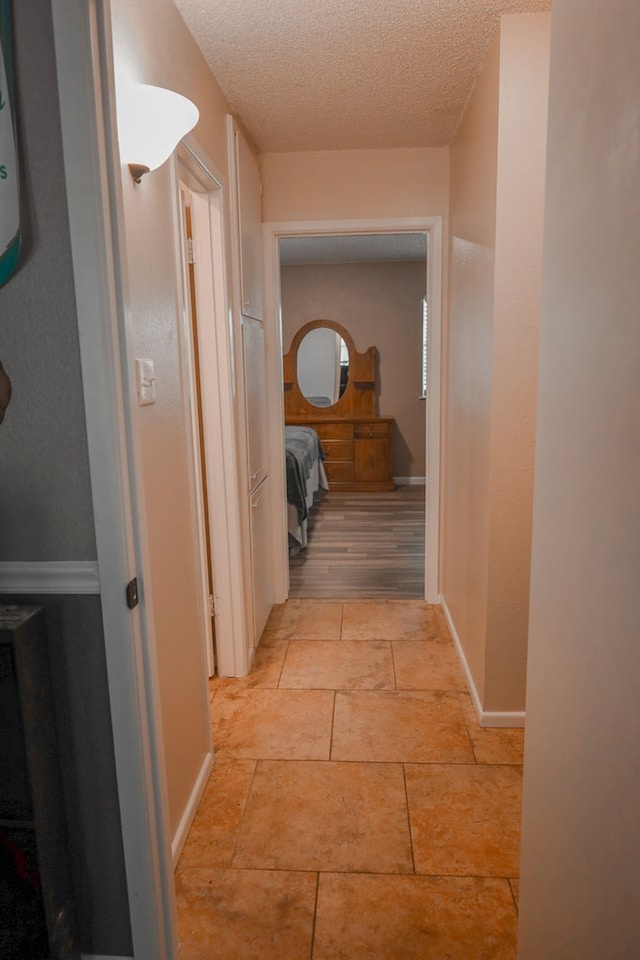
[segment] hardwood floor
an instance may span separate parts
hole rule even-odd
[[[290,560],[290,597],[339,599],[358,598],[424,598],[425,490],[423,486],[402,486],[391,492],[377,493],[327,492],[314,507],[309,523],[309,542],[307,548]]]

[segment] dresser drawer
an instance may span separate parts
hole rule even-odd
[[[356,438],[367,438],[386,439],[391,437],[392,431],[392,423],[388,422],[372,420],[373,421],[365,421],[354,423],[354,434]]]
[[[316,431],[321,440],[351,440],[353,436],[353,424],[350,422],[329,422],[327,423],[320,423],[310,424]]]
[[[343,461],[335,461],[327,460],[324,464],[327,477],[330,487],[332,482],[338,483],[351,482],[354,480],[354,466],[353,462]]]
[[[354,453],[354,444],[352,440],[328,440],[323,439],[322,444],[323,449],[327,461],[333,461],[337,460],[344,461],[353,461]]]

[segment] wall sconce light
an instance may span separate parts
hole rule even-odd
[[[118,95],[118,130],[121,158],[128,166],[135,183],[140,183],[142,176],[162,165],[174,151],[178,143],[195,126],[200,116],[196,106],[185,97],[168,89],[145,84],[132,84],[120,89]]]

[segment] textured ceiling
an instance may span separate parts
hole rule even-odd
[[[260,152],[434,146],[451,143],[502,13],[548,11],[552,0],[174,0],[230,103]]]

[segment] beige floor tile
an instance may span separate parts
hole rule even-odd
[[[394,689],[393,661],[390,643],[383,641],[366,642],[358,641],[291,641],[289,647],[279,683],[280,688],[355,689],[365,689],[390,690]]]
[[[341,639],[362,640],[417,640],[436,639],[441,637],[434,607],[416,599],[415,601],[345,601],[344,606]]]
[[[355,760],[389,762],[426,762],[470,763],[475,760],[456,694],[435,692],[400,692],[338,691],[336,697],[331,755],[331,760]]]
[[[321,874],[319,880],[318,904],[313,953],[314,960],[452,960],[516,960],[516,915],[507,880],[481,878],[403,877]]]
[[[289,600],[284,604],[274,606],[262,636],[261,644],[270,642],[274,638],[281,639],[333,640],[340,639],[342,616],[342,602],[323,600]]]
[[[397,690],[435,690],[466,691],[467,687],[463,670],[456,652],[451,643],[438,641],[427,642],[419,641],[396,641],[392,643]]]
[[[181,875],[177,884],[178,929],[181,945],[180,960],[296,960],[310,957],[317,879],[314,873],[290,873],[270,871],[214,870],[192,869]]]
[[[212,703],[214,749],[219,757],[287,759],[329,759],[333,703],[334,693],[320,690],[288,691],[265,689],[240,689],[231,696],[220,690]]]
[[[460,695],[460,702],[476,759],[477,763],[496,764],[522,764],[524,751],[524,729],[512,728],[480,728],[470,695]]]
[[[402,766],[392,764],[294,762],[258,762],[232,865],[242,868],[407,873],[413,870]]]
[[[231,760],[217,758],[214,768],[200,803],[178,864],[178,871],[195,867],[230,867],[239,828],[255,769],[256,760]]]
[[[235,690],[257,688],[277,688],[288,645],[288,640],[274,640],[267,643],[261,643],[255,653],[251,671],[246,677],[236,678],[215,677],[210,683],[214,696],[220,689],[231,692]]]
[[[416,873],[435,875],[462,875],[512,878],[519,876],[519,851],[522,778],[520,768],[515,766],[429,764],[405,766]]]

